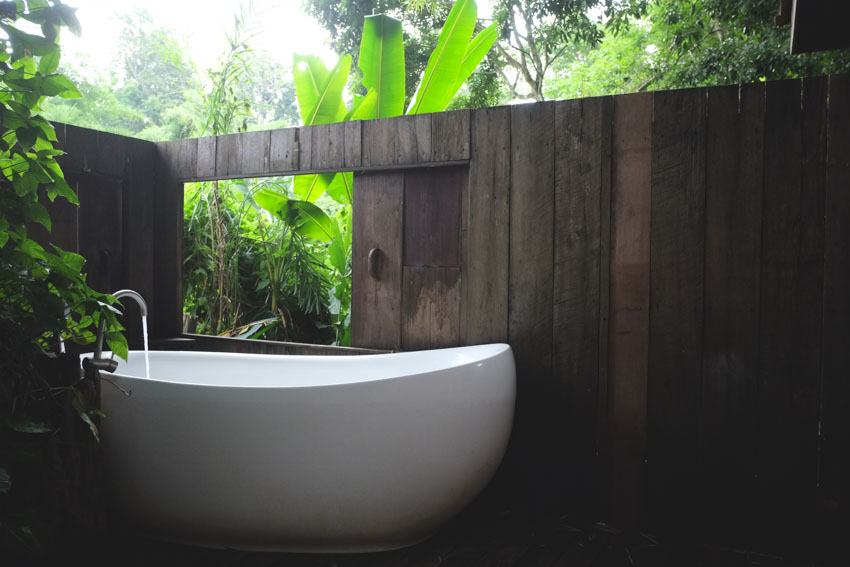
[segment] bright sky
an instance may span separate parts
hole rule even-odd
[[[86,55],[93,64],[103,67],[112,63],[122,25],[116,17],[123,13],[131,13],[143,8],[148,10],[153,17],[155,24],[173,29],[176,36],[188,50],[199,69],[209,68],[223,52],[226,46],[225,33],[231,33],[234,27],[234,15],[239,12],[240,0],[64,0],[67,5],[78,7],[77,14],[83,32],[79,38],[66,31],[62,37],[63,58],[70,61]],[[286,64],[291,64],[293,51],[320,56],[330,64],[335,62],[336,56],[327,45],[327,33],[314,19],[302,12],[301,0],[253,0],[253,22],[258,35],[249,43],[254,50],[265,52]],[[249,0],[243,0],[247,7]]]

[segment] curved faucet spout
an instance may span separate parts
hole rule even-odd
[[[147,317],[147,306],[143,297],[136,291],[129,289],[122,289],[111,294],[117,299],[128,297],[131,298],[137,302],[139,306],[141,317]],[[105,326],[105,319],[101,318],[98,330],[97,338],[93,357],[95,360],[99,360],[102,354]]]
[[[135,300],[138,304],[140,308],[140,314],[143,316],[147,316],[147,306],[145,301],[141,295],[137,292],[133,290],[129,289],[124,289],[116,291],[111,295],[117,299],[120,299],[124,297],[129,297]]]

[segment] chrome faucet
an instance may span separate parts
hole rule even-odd
[[[85,359],[83,364],[89,364],[101,370],[112,372],[117,368],[117,362],[113,359],[102,359],[103,343],[105,331],[105,318],[101,317],[98,330],[95,348],[92,360]],[[141,316],[147,317],[147,306],[143,297],[136,291],[129,289],[122,289],[111,294],[114,298],[119,299],[126,297],[134,299],[139,305]]]

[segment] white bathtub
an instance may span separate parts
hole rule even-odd
[[[352,356],[291,356],[190,352],[150,352],[151,379],[144,379],[144,354],[134,350],[112,375],[102,374],[131,395],[103,382],[103,446],[110,502],[116,512],[138,531],[157,538],[203,546],[252,550],[312,552],[374,551],[402,547],[425,539],[478,495],[492,477],[502,459],[511,430],[515,396],[515,365],[509,345],[494,344],[417,352]]]

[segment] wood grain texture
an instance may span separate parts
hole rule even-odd
[[[554,456],[548,442],[553,434],[550,421],[554,413],[552,370],[553,310],[554,154],[554,103],[515,105],[511,110],[510,270],[509,275],[509,340],[514,352],[517,372],[517,407],[515,420],[516,436],[525,445],[527,469],[521,482],[527,483],[528,501],[535,508],[548,507],[553,504],[547,492],[553,488],[552,482],[546,483],[543,476]]]
[[[344,162],[345,168],[349,169],[360,166],[362,162],[362,121],[349,121],[344,124]]]
[[[354,217],[352,264],[352,306],[351,345],[357,347],[397,350],[401,345],[402,235],[403,193],[404,175],[399,173],[356,175],[353,210]],[[368,254],[374,248],[379,249],[378,279],[370,278],[367,267]]]
[[[403,273],[401,336],[402,350],[418,350],[458,346],[460,293],[459,286],[459,267],[436,267],[404,266]]]
[[[152,243],[154,239],[154,227],[151,221],[156,213],[154,206],[154,194],[156,159],[156,147],[154,143],[140,140],[129,140],[127,146],[129,158],[128,173],[123,185],[122,260],[122,273],[118,287],[134,289],[144,297],[151,311],[149,323],[153,324],[153,319],[156,315],[156,299],[154,295],[154,277],[156,260]],[[142,348],[140,325],[134,322],[139,321],[137,307],[125,312],[124,326],[127,330],[128,340],[133,348]]]
[[[319,125],[312,127],[312,141],[311,168],[315,171],[333,171],[345,169],[345,128],[344,123],[331,124]]]
[[[652,117],[652,94],[643,93],[613,98],[611,206],[610,290],[608,347],[609,351],[607,447],[608,472],[603,480],[610,487],[607,507],[616,526],[637,527],[642,523],[644,512],[646,440],[646,411],[649,345],[651,159],[652,153],[651,121]]]
[[[467,214],[467,234],[462,271],[461,335],[463,344],[474,344],[508,341],[509,198],[510,182],[510,107],[475,109],[471,117],[472,145],[469,172]]]
[[[454,111],[431,114],[432,126],[431,138],[432,150],[431,161],[437,162],[469,159],[470,153],[470,110],[465,110]]]
[[[705,229],[705,89],[658,92],[654,94],[653,113],[650,279],[651,299],[649,349],[649,377],[647,395],[647,496],[653,505],[649,512],[650,525],[679,529],[683,527],[682,520],[695,511],[688,501],[698,470],[697,431],[702,363]]]
[[[558,102],[555,111],[555,143],[556,153],[554,247],[553,368],[557,391],[559,444],[563,449],[557,463],[558,476],[564,479],[561,497],[569,508],[587,518],[592,508],[598,478],[595,435],[588,434],[596,429],[600,354],[600,296],[608,291],[601,289],[600,276],[602,271],[601,254],[602,228],[603,198],[611,189],[602,185],[611,180],[602,173],[610,170],[610,145],[611,111],[609,97]]]
[[[831,517],[836,520],[845,517],[850,505],[850,455],[847,450],[850,445],[850,382],[846,379],[850,366],[850,327],[847,323],[850,318],[850,233],[850,169],[850,75],[829,77],[828,142],[826,173],[824,288],[822,422],[821,451],[822,458],[820,470],[821,501],[825,509],[831,510]]]
[[[362,123],[362,166],[369,167],[397,164],[397,118],[382,118],[384,119],[370,120]]]
[[[121,180],[92,175],[73,176],[74,185],[80,202],[79,215],[79,226],[84,227],[79,236],[79,252],[86,260],[84,270],[87,275],[87,283],[94,289],[103,293],[110,293],[118,289],[122,273],[122,223],[123,213]]]
[[[274,173],[293,172],[299,170],[298,133],[298,128],[286,128],[288,129],[273,130],[270,134],[269,167],[269,171]]]
[[[791,80],[767,84],[765,127],[765,177],[763,205],[760,314],[759,402],[758,415],[758,488],[762,508],[770,519],[768,529],[788,530],[790,521],[802,513],[815,488],[817,421],[811,417],[820,374],[820,328],[822,283],[823,187],[816,191],[804,191],[802,182],[804,147],[804,135],[800,80]]]
[[[194,177],[200,179],[210,179],[214,177],[216,172],[216,153],[217,137],[205,137],[197,139],[197,159]]]
[[[397,146],[396,151],[395,164],[417,164],[431,161],[432,151],[432,118],[430,114],[421,115],[401,116],[396,119]]]
[[[708,88],[708,107],[706,157],[706,234],[705,303],[700,425],[700,459],[702,498],[700,505],[714,518],[723,517],[722,530],[740,530],[754,521],[742,508],[753,509],[753,482],[755,471],[755,419],[758,367],[759,303],[761,241],[761,209],[764,155],[764,86],[759,84]],[[733,515],[727,512],[735,507],[743,510]]]
[[[461,196],[466,180],[466,168],[434,168],[423,170],[413,170],[405,173],[404,204],[404,217],[403,262],[405,266],[459,266],[460,219],[461,213]]]
[[[127,137],[105,132],[97,132],[97,147],[94,155],[94,159],[88,159],[88,165],[91,170],[99,174],[118,178],[122,178],[127,174],[127,170],[129,158],[127,146],[131,139]]]
[[[93,170],[98,154],[97,131],[86,128],[69,125],[65,126],[65,134],[63,142],[63,149],[67,152],[63,161],[63,167],[68,171],[87,173]]]

